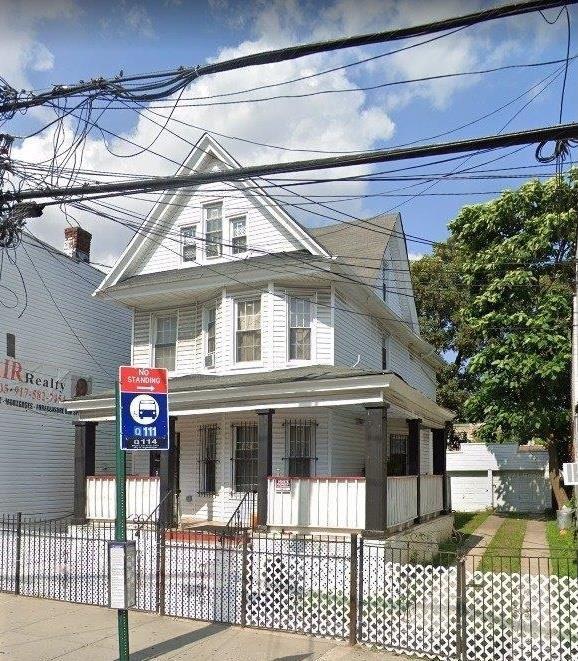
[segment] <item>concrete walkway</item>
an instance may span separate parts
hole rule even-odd
[[[504,519],[495,515],[490,515],[472,534],[468,542],[469,551],[465,554],[466,566],[466,570],[472,572],[476,570],[489,543],[496,533],[504,521]]]
[[[541,574],[545,575],[549,575],[549,558],[550,554],[549,547],[546,537],[546,522],[542,520],[531,519],[527,521],[527,526],[524,538],[522,554],[523,556],[521,569],[523,573],[529,573],[533,575]]]
[[[259,630],[131,612],[129,616],[131,661],[143,661],[151,659],[188,659],[230,661],[340,661],[400,661],[409,657],[371,651],[360,647],[352,648],[342,643],[298,635]],[[118,659],[116,612],[103,608],[4,594],[0,594],[0,658],[12,661],[51,661],[63,659],[70,661],[112,661]]]

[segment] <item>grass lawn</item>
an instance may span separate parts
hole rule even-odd
[[[483,571],[504,572],[510,573],[515,572],[520,572],[521,566],[521,554],[527,523],[523,517],[519,516],[506,516],[503,522],[492,539],[489,543],[480,563],[479,569]]]
[[[492,512],[488,510],[477,512],[456,512],[454,515],[454,529],[458,534],[442,543],[440,546],[440,561],[444,564],[441,554],[455,554],[459,548],[467,544],[469,538],[472,534],[488,517]]]
[[[574,532],[572,529],[562,534],[558,529],[556,521],[557,520],[553,519],[546,522],[546,537],[550,548],[551,562],[550,567],[552,573],[561,576],[570,576],[574,578],[578,577],[577,566],[577,550],[574,538]]]

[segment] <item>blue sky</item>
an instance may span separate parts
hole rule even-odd
[[[198,98],[273,83],[354,62],[420,41],[416,40],[322,55],[287,63],[204,78],[187,89],[184,102],[174,117],[185,123],[170,123],[177,136],[163,135],[154,146],[165,158],[147,154],[129,160],[111,156],[97,131],[89,136],[82,167],[131,173],[171,174],[201,133],[186,123],[233,136],[298,150],[351,151],[393,146],[415,141],[427,141],[439,133],[451,132],[439,140],[450,140],[557,123],[562,78],[560,64],[364,91],[359,88],[413,78],[564,58],[566,47],[566,25],[564,15],[552,26],[537,14],[470,28],[435,42],[302,82],[235,98],[349,88],[354,92],[232,105],[189,107]],[[3,37],[0,47],[0,74],[17,88],[34,89],[95,77],[163,70],[300,42],[417,23],[476,10],[498,2],[349,0],[242,2],[232,0],[143,2],[125,0],[98,2],[55,0],[50,3],[5,0],[0,8]],[[521,180],[457,181],[446,180],[425,192],[423,183],[400,192],[408,183],[385,182],[334,184],[321,190],[326,193],[365,196],[350,202],[332,205],[358,218],[399,207],[408,233],[439,241],[447,235],[446,226],[461,206],[493,198],[498,190],[519,185]],[[105,128],[147,146],[159,129],[130,110],[108,111],[99,123]],[[94,233],[95,256],[108,263],[118,255],[131,236],[124,228],[103,226],[103,221],[81,216],[80,220]],[[223,145],[244,164],[298,159],[311,154],[256,146],[233,139],[222,139]],[[33,162],[51,155],[53,135],[48,132],[16,144],[12,156]],[[65,221],[61,211],[56,209],[30,224],[31,231],[59,246]],[[536,164],[531,146],[509,157],[504,150],[467,161],[466,168],[500,157],[491,167],[532,166]],[[49,115],[40,110],[10,120],[1,130],[23,135],[39,128]],[[564,121],[574,121],[578,93],[575,64],[571,62],[566,89]],[[135,148],[108,135],[109,146],[115,153],[130,154]],[[446,172],[463,163],[424,167],[423,172]],[[299,218],[314,225],[325,222],[316,215],[300,211]],[[452,130],[506,105],[504,109],[459,131]],[[410,243],[412,253],[424,252],[426,245]],[[544,16],[551,22],[559,13],[552,9]],[[570,8],[572,23],[576,23],[576,8]],[[153,111],[162,114],[168,111],[159,106]],[[364,168],[365,173],[387,168]],[[136,209],[135,203],[127,201],[127,208]]]

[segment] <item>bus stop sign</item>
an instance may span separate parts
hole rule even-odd
[[[169,450],[168,400],[168,374],[165,368],[141,368],[129,366],[120,366],[119,371],[120,397],[120,445],[122,450]]]

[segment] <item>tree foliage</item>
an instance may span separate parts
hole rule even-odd
[[[463,273],[470,295],[461,312],[465,322],[477,338],[477,347],[468,364],[467,370],[476,383],[465,403],[464,413],[469,419],[484,422],[478,436],[486,441],[526,442],[533,438],[549,441],[568,437],[570,401],[570,363],[574,241],[577,219],[578,179],[575,172],[565,181],[529,182],[516,191],[505,191],[497,200],[464,208],[450,225],[453,241],[463,260]]]
[[[552,485],[559,503],[566,499],[557,479],[558,452],[567,448],[570,437],[570,378],[572,297],[574,285],[574,255],[578,216],[578,170],[572,170],[564,180],[532,181],[513,191],[506,191],[496,200],[463,208],[449,226],[450,238],[447,243],[436,246],[432,254],[413,264],[412,271],[423,336],[439,350],[456,357],[440,378],[440,402],[458,412],[458,419],[483,423],[476,435],[481,441],[525,443],[535,438],[550,447]]]

